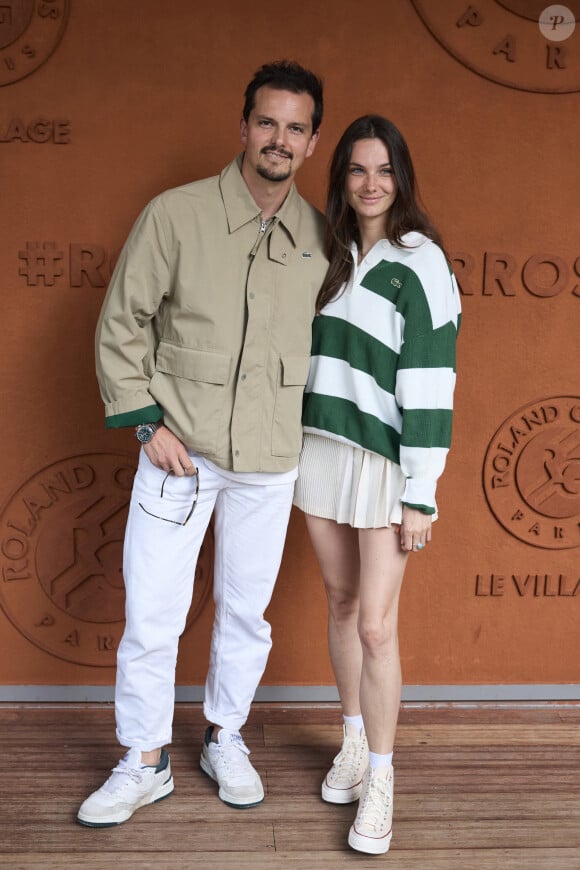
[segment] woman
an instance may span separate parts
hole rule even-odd
[[[352,123],[340,139],[332,159],[328,199],[326,251],[330,265],[317,301],[311,368],[304,403],[304,443],[294,503],[305,512],[308,529],[321,568],[329,604],[329,649],[344,716],[344,743],[322,785],[322,798],[335,803],[359,802],[357,815],[348,835],[351,848],[373,854],[385,853],[390,846],[393,802],[393,747],[401,693],[401,672],[397,633],[398,600],[408,555],[423,550],[431,539],[431,524],[436,517],[435,488],[449,450],[455,370],[455,342],[460,319],[459,291],[445,258],[438,233],[418,205],[412,161],[404,138],[391,122],[379,116],[363,116]]]

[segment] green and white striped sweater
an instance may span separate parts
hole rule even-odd
[[[456,376],[456,340],[462,314],[457,283],[440,248],[420,233],[413,232],[403,236],[404,249],[383,240],[377,243],[354,271],[342,294],[326,305],[314,321],[311,367],[304,397],[303,430],[350,443],[388,458],[400,465],[407,480],[402,502],[431,514],[436,511],[435,494],[437,481],[443,470],[451,440],[453,396]],[[353,245],[354,264],[358,253]]]

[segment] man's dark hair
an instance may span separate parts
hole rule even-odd
[[[255,74],[245,91],[245,101],[243,109],[243,118],[247,122],[250,114],[255,105],[255,94],[259,88],[266,86],[279,90],[286,90],[297,94],[308,93],[314,101],[314,109],[312,115],[312,134],[316,133],[321,124],[323,112],[323,84],[321,79],[295,62],[282,60],[263,65]]]

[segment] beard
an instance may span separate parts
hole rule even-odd
[[[260,153],[265,155],[271,152],[286,156],[290,162],[287,168],[278,168],[271,166],[265,166],[258,163],[256,170],[261,177],[269,181],[276,182],[281,182],[286,180],[291,177],[291,162],[293,157],[292,153],[284,149],[264,148]]]
[[[281,170],[277,172],[274,170],[258,165],[256,169],[257,173],[263,178],[269,181],[276,182],[281,182],[287,180],[291,175],[291,171],[289,168],[285,170]]]

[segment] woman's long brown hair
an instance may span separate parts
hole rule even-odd
[[[396,198],[386,215],[385,237],[393,244],[403,246],[402,237],[410,231],[419,231],[443,248],[439,234],[419,204],[414,169],[408,147],[398,128],[386,118],[376,115],[365,115],[352,122],[341,137],[334,152],[330,167],[326,214],[325,253],[329,261],[329,267],[317,298],[316,311],[320,312],[326,303],[333,299],[348,280],[352,269],[351,242],[355,242],[360,249],[361,241],[355,212],[347,202],[346,193],[346,181],[354,143],[362,139],[380,139],[387,149],[397,186]]]

